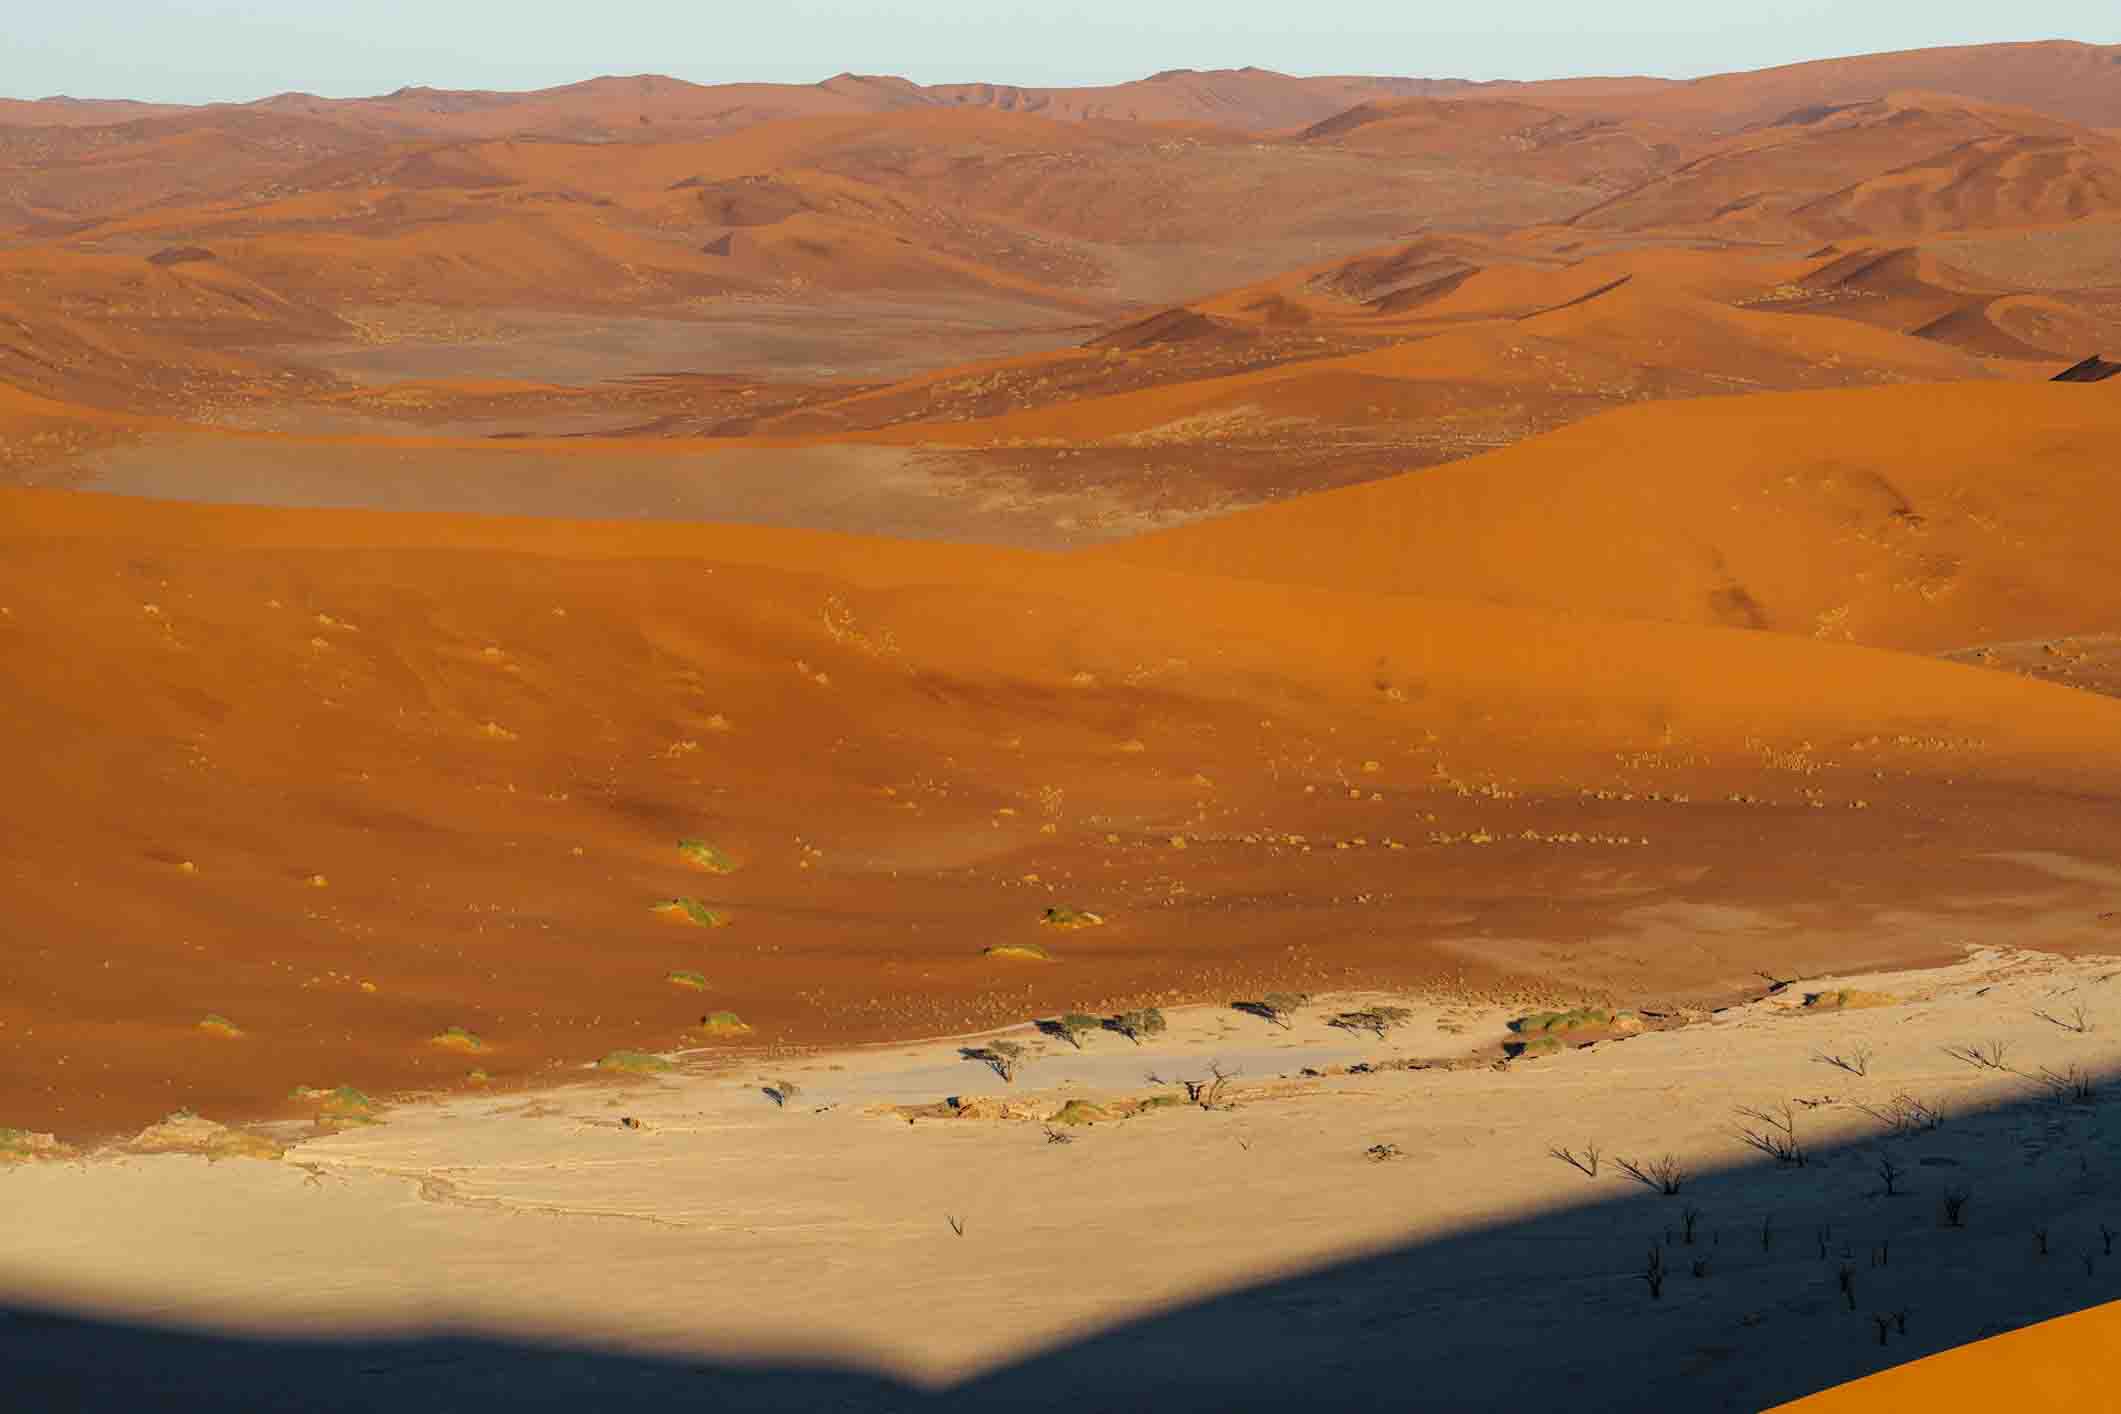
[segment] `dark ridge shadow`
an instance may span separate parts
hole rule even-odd
[[[850,1362],[683,1360],[448,1330],[415,1336],[321,1341],[190,1330],[0,1303],[0,1389],[6,1409],[105,1411],[303,1410],[334,1414],[636,1410],[886,1411],[1083,1410],[1514,1409],[1535,1401],[1583,1411],[1757,1410],[2011,1329],[2121,1299],[2121,1255],[2101,1227],[2121,1230],[2121,1135],[2111,1074],[2088,1103],[2029,1074],[2026,1099],[1949,1113],[1940,1126],[1894,1135],[1887,1115],[1873,1135],[1808,1146],[1802,1166],[1735,1154],[1732,1163],[1690,1174],[1673,1197],[1627,1180],[1618,1159],[1653,1165],[1658,1154],[1607,1155],[1594,1179],[1556,1154],[1494,1160],[1551,1164],[1557,1206],[1508,1222],[1447,1233],[1214,1294],[1041,1349],[949,1389],[931,1390]],[[1202,1173],[1199,1202],[1248,1180],[1233,1167]],[[1385,1186],[1379,1195],[1421,1222],[1422,1193]],[[1960,1227],[1946,1225],[1944,1197],[1969,1192]],[[1653,1248],[1665,1276],[1655,1299],[1643,1274]],[[1896,1176],[1880,1187],[1880,1158],[1890,1159]]]

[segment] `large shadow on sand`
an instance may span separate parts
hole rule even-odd
[[[1557,1193],[1597,1192],[1597,1199],[1240,1287],[1056,1345],[947,1390],[924,1389],[858,1364],[689,1362],[456,1331],[341,1341],[270,1338],[128,1323],[0,1303],[0,1402],[20,1411],[370,1411],[677,1410],[1204,1410],[1565,1408],[1575,1410],[1756,1410],[1999,1332],[2121,1298],[2121,1255],[2107,1257],[2101,1224],[2121,1230],[2121,1131],[2112,1079],[2093,1104],[2041,1097],[1953,1115],[1935,1131],[1819,1148],[1801,1169],[1762,1159],[1692,1176],[1676,1197],[1618,1181],[1589,1183],[1556,1161]],[[1943,1195],[1971,1190],[1962,1228],[1944,1222]],[[1668,1273],[1660,1300],[1641,1276],[1655,1247]],[[1871,1179],[1883,1154],[1900,1168],[1894,1197]]]

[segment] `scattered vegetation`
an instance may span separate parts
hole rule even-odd
[[[697,839],[684,839],[679,842],[678,848],[682,858],[691,866],[712,874],[723,875],[735,872],[735,863],[725,852],[705,840]]]
[[[1901,1138],[1938,1129],[1943,1121],[1941,1109],[1927,1104],[1905,1093],[1900,1093],[1884,1106],[1870,1106],[1859,1103],[1856,1107],[1886,1126],[1893,1136]]]
[[[1295,1013],[1311,1001],[1308,993],[1268,992],[1257,1001],[1238,1001],[1231,1004],[1233,1009],[1260,1017],[1285,1030],[1292,1029]]]
[[[1808,1161],[1807,1152],[1795,1133],[1794,1105],[1786,1101],[1773,1112],[1752,1108],[1741,1108],[1738,1112],[1742,1119],[1753,1121],[1753,1126],[1741,1126],[1739,1136],[1745,1144],[1776,1159],[1778,1163],[1786,1166],[1805,1167]]]
[[[2094,1027],[2088,1016],[2086,1007],[2081,1003],[2074,1006],[2066,1017],[2059,1017],[2044,1010],[2035,1010],[2035,1016],[2065,1030],[2081,1035],[2090,1033]]]
[[[1558,1146],[1550,1149],[1550,1155],[1574,1167],[1589,1177],[1596,1178],[1599,1172],[1602,1157],[1599,1145],[1594,1141],[1587,1144],[1581,1156],[1569,1149]]]
[[[1016,1072],[1025,1057],[1025,1047],[1018,1043],[1000,1040],[978,1047],[961,1048],[960,1055],[964,1059],[988,1064],[1005,1083],[1013,1083]]]
[[[1639,1275],[1647,1284],[1651,1298],[1655,1300],[1661,1298],[1666,1273],[1661,1248],[1653,1246],[1649,1249],[1644,1270]]]
[[[1077,1050],[1082,1050],[1082,1035],[1101,1029],[1103,1025],[1101,1018],[1081,1013],[1069,1013],[1052,1020],[1042,1020],[1036,1023],[1042,1033],[1067,1042]]]
[[[1679,1194],[1689,1174],[1676,1155],[1668,1154],[1652,1161],[1642,1162],[1616,1158],[1616,1163],[1630,1178],[1666,1196]]]
[[[1414,1014],[1409,1008],[1394,1006],[1382,1006],[1341,1013],[1329,1019],[1328,1026],[1352,1032],[1367,1031],[1381,1041],[1392,1028],[1408,1023]]]
[[[1071,931],[1101,926],[1105,920],[1099,914],[1066,906],[1055,906],[1046,908],[1041,919],[1041,924],[1063,931]]]
[[[482,1038],[460,1026],[450,1026],[442,1033],[432,1038],[431,1044],[446,1049],[463,1053],[478,1053],[488,1049]]]
[[[1602,1028],[1612,1023],[1613,1014],[1601,1008],[1585,1007],[1562,1012],[1551,1011],[1532,1014],[1509,1023],[1509,1029],[1515,1033],[1524,1036],[1565,1034],[1571,1031]]]
[[[655,903],[652,911],[668,918],[707,928],[718,928],[729,926],[727,916],[690,897],[679,897]]]
[[[1877,1163],[1877,1171],[1884,1186],[1884,1196],[1891,1197],[1898,1196],[1897,1185],[1905,1171],[1888,1155],[1882,1155]]]
[[[317,1102],[317,1115],[320,1122],[344,1125],[379,1123],[379,1105],[367,1095],[349,1084],[330,1089],[299,1087],[293,1093],[294,1099]]]
[[[1144,1037],[1159,1035],[1166,1031],[1167,1023],[1159,1008],[1152,1007],[1138,1010],[1123,1012],[1105,1019],[1103,1027],[1125,1037],[1137,1045],[1141,1044]]]
[[[728,1011],[718,1011],[701,1017],[697,1030],[704,1036],[712,1037],[748,1034],[754,1029],[735,1013]]]
[[[690,990],[701,991],[707,990],[708,984],[706,977],[698,971],[681,969],[671,971],[666,974],[666,979],[670,984]]]
[[[1181,1080],[1181,1085],[1185,1088],[1187,1101],[1209,1111],[1233,1107],[1224,1100],[1224,1095],[1231,1082],[1242,1074],[1241,1070],[1225,1070],[1219,1060],[1209,1065],[1210,1080],[1205,1081]]]
[[[2007,1071],[2011,1068],[2007,1065],[2008,1043],[1999,1039],[1986,1043],[1944,1047],[1946,1054],[1975,1066],[2000,1071]]]
[[[1394,1143],[1385,1142],[1372,1145],[1364,1152],[1372,1162],[1386,1162],[1403,1156],[1403,1151]]]
[[[1071,1099],[1066,1102],[1058,1112],[1051,1117],[1050,1124],[1076,1126],[1090,1125],[1113,1117],[1108,1110],[1090,1102],[1078,1099]]]
[[[1828,1064],[1858,1077],[1867,1077],[1870,1063],[1875,1053],[1869,1045],[1860,1043],[1848,1049],[1846,1054],[1816,1053],[1813,1058],[1817,1062]]]
[[[2071,1102],[2088,1105],[2094,1103],[2097,1097],[2097,1085],[2092,1075],[2079,1065],[2073,1064],[2060,1073],[2044,1066],[2035,1081],[2044,1085],[2058,1102]]]
[[[1942,1217],[1944,1226],[1951,1228],[1964,1228],[1964,1211],[1971,1195],[1967,1190],[1960,1188],[1946,1190],[1942,1197]]]
[[[245,1033],[228,1019],[218,1014],[210,1014],[198,1023],[198,1029],[212,1035],[226,1039],[238,1039],[243,1037]]]
[[[1054,955],[1041,944],[1026,942],[1013,942],[989,946],[983,950],[983,955],[990,958],[1044,961],[1054,961]]]
[[[658,1055],[637,1050],[621,1049],[610,1053],[597,1062],[597,1068],[626,1074],[649,1074],[672,1070],[674,1066],[672,1062]]]

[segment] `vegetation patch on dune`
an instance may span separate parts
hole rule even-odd
[[[728,854],[708,841],[694,838],[680,840],[678,847],[681,857],[693,867],[712,874],[723,875],[733,873],[737,866]]]
[[[69,1145],[61,1144],[53,1134],[0,1126],[0,1164],[19,1163],[42,1159],[68,1158],[74,1152]]]
[[[672,1062],[658,1055],[635,1050],[622,1049],[611,1052],[597,1062],[597,1068],[620,1073],[635,1074],[649,1074],[668,1071],[675,1067]]]
[[[452,1026],[431,1039],[431,1044],[441,1048],[464,1053],[478,1053],[489,1049],[482,1038],[462,1027]]]
[[[719,1011],[701,1017],[696,1033],[701,1036],[710,1038],[746,1035],[751,1033],[754,1028],[742,1020],[738,1014],[731,1011]]]
[[[1613,1024],[1614,1014],[1604,1009],[1593,1007],[1584,1007],[1565,1011],[1552,1011],[1535,1013],[1510,1023],[1508,1029],[1522,1036],[1560,1035],[1575,1031],[1603,1028]]]
[[[226,1039],[237,1039],[243,1037],[245,1033],[228,1019],[218,1014],[209,1014],[198,1023],[198,1029],[209,1034]]]
[[[1380,1040],[1389,1030],[1409,1022],[1414,1014],[1409,1008],[1394,1006],[1380,1006],[1341,1013],[1327,1020],[1329,1026],[1351,1032],[1368,1031]]]
[[[1035,943],[1008,943],[989,946],[983,950],[983,955],[989,958],[1021,960],[1050,961],[1056,960],[1053,954],[1042,945]]]
[[[1160,1008],[1151,1007],[1119,1013],[1104,1020],[1104,1027],[1140,1045],[1144,1038],[1162,1034],[1167,1030],[1167,1023]]]
[[[666,974],[666,980],[672,985],[695,991],[705,991],[708,987],[708,982],[705,976],[697,971],[685,969],[677,969]]]
[[[1081,1099],[1070,1099],[1050,1119],[1050,1123],[1070,1126],[1091,1124],[1112,1118],[1111,1113],[1103,1107]]]
[[[338,1125],[372,1124],[380,1122],[380,1107],[372,1098],[353,1086],[343,1085],[333,1088],[299,1087],[292,1093],[295,1099],[316,1102],[318,1122]]]
[[[203,1118],[189,1110],[179,1110],[145,1129],[125,1146],[129,1152],[140,1154],[183,1153],[201,1155],[214,1160],[225,1158],[279,1159],[285,1152],[285,1147],[264,1136],[234,1129]]]
[[[727,917],[693,898],[681,897],[659,902],[651,910],[667,918],[694,926],[716,928],[728,926]]]
[[[1071,931],[1102,926],[1105,920],[1097,913],[1065,906],[1056,906],[1045,909],[1041,922],[1045,926],[1064,931]]]

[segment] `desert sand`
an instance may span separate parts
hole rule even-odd
[[[1326,1027],[1331,1012],[1390,997],[1322,997],[1282,1029],[1230,1009],[1188,1009],[1142,1047],[1100,1032],[1075,1049],[1028,1029],[797,1058],[682,1056],[677,1070],[628,1082],[581,1080],[536,1095],[420,1101],[326,1138],[295,1139],[280,1161],[111,1151],[7,1173],[10,1365],[17,1389],[47,1400],[148,1398],[181,1409],[305,1388],[321,1407],[371,1407],[389,1397],[477,1408],[684,1395],[738,1408],[1275,1407],[1291,1402],[1488,1407],[1539,1396],[1589,1408],[1752,1409],[2121,1295],[2112,1178],[2121,1154],[2095,1103],[2073,1101],[2070,1077],[2108,1068],[2119,961],[1983,949],[1926,972],[1810,979],[1760,1001],[1530,1058],[1450,1063],[1503,1035],[1511,1010],[1420,1001],[1383,1042]],[[2015,1395],[2104,1397],[2082,1349]],[[1032,1053],[1011,1085],[959,1052],[1012,1036]],[[1773,1131],[1787,1104],[1802,1164],[1750,1150],[1743,1134]],[[1214,1066],[1237,1075],[1209,1110],[1183,1099]],[[1671,1156],[1678,1193],[1626,1176]],[[2005,1072],[1948,1053],[1963,1046],[2003,1058]]]
[[[431,90],[206,106],[0,100],[0,1033],[0,1348],[41,1407],[533,1407],[710,1398],[738,1407],[1674,1407],[1890,1408],[2040,1377],[2040,1399],[2098,1405],[2078,1355],[2112,1340],[2114,981],[2121,973],[2121,382],[2050,381],[2121,344],[2121,51],[2060,42],[1877,55],[1682,82],[1627,77],[1528,84],[1188,69],[1090,90],[840,76],[810,87],[611,76],[521,95]],[[1138,1044],[1093,1022],[1151,1008],[1170,1023]],[[1687,1177],[1672,1196],[1624,1176],[1669,1155]],[[963,1051],[1029,1047],[1013,1083]]]

